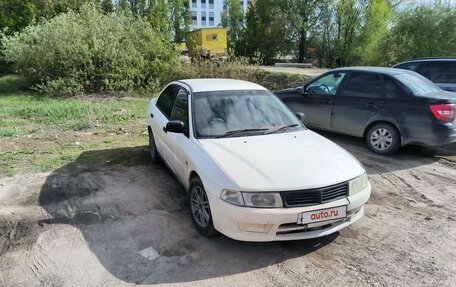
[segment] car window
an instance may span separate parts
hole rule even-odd
[[[398,98],[404,95],[404,92],[402,88],[393,80],[389,78],[385,78],[385,94],[386,98],[391,98],[389,99]]]
[[[171,112],[179,87],[175,85],[169,85],[160,95],[156,105],[162,112],[167,118],[169,118],[171,114]]]
[[[449,62],[441,61],[437,61],[435,62],[425,62],[420,65],[417,71],[419,73],[432,81],[436,83],[456,83],[456,62],[447,61]]]
[[[418,62],[408,62],[410,63],[406,63],[400,64],[394,67],[395,68],[404,69],[413,71],[417,71],[416,70],[419,64]]]
[[[438,92],[442,90],[436,85],[428,79],[416,73],[405,72],[403,73],[399,73],[392,76],[402,83],[416,95],[424,95],[429,93]]]
[[[334,95],[337,91],[337,90],[345,75],[345,73],[331,73],[321,78],[310,84],[307,88],[308,93],[313,94],[325,94]]]
[[[274,95],[268,91],[264,90],[234,90],[232,91],[222,91],[200,92],[194,93],[192,97],[193,123],[196,138],[215,138],[237,130],[246,130],[253,129],[258,131],[250,133],[242,134],[242,136],[249,136],[262,134],[271,129],[290,126],[282,132],[291,131],[295,131],[303,127],[295,115]]]
[[[377,98],[382,97],[382,80],[380,75],[372,73],[353,72],[350,76],[342,94],[345,96],[358,97],[366,97]]]
[[[179,120],[185,123],[185,127],[188,127],[188,93],[184,89],[180,88],[177,94],[172,110],[170,118],[170,120]]]

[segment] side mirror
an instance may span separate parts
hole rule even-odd
[[[296,112],[296,117],[302,122],[304,122],[305,118],[305,114],[302,112],[298,112],[297,114]]]
[[[166,132],[179,133],[184,133],[185,131],[185,125],[182,121],[176,120],[171,120],[173,121],[169,121],[166,126]]]
[[[306,86],[301,86],[297,88],[297,91],[302,95],[307,95],[307,93]]]

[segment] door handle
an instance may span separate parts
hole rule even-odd
[[[328,99],[325,99],[323,102],[326,104],[332,104],[332,100]]]
[[[166,127],[167,126],[163,127],[163,130],[166,134],[167,132],[167,131]]]

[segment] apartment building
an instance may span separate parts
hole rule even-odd
[[[221,15],[223,8],[224,0],[189,0],[190,2],[191,24],[190,28],[193,30],[203,28],[218,27],[221,21]],[[254,2],[254,0],[239,0],[245,12]]]

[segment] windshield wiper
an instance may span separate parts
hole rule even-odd
[[[253,128],[249,129],[242,129],[229,131],[222,135],[217,136],[216,138],[220,138],[232,136],[239,135],[248,132],[255,132],[266,131],[269,129],[265,128]]]
[[[266,134],[271,134],[276,132],[281,131],[285,132],[288,128],[295,127],[299,126],[299,124],[291,124],[289,125],[285,125],[270,131],[263,133]]]

